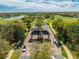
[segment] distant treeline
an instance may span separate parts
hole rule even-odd
[[[0,13],[0,17],[6,18],[14,16],[25,15],[30,15],[28,16],[36,15],[40,15],[38,14],[45,15],[52,15],[52,14],[56,15],[54,14],[59,15],[65,16],[74,17],[79,17],[78,14],[79,16],[79,13],[77,12],[16,12],[12,13]]]

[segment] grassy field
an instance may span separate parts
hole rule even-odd
[[[11,59],[18,59],[21,53],[21,49],[19,48],[20,49],[16,49],[11,57]]]
[[[63,47],[61,47],[62,55],[67,59],[68,58],[66,53]]]
[[[74,59],[79,59],[79,52],[77,51],[71,51],[72,54]]]
[[[68,17],[57,15],[56,14],[55,19],[59,19],[58,18],[63,20],[64,21],[71,23],[71,22],[75,22],[79,19],[77,18],[72,17]]]
[[[77,18],[72,17],[68,17],[57,15],[55,15],[54,18],[54,20],[58,19],[62,19],[64,21],[70,23],[75,22],[79,19]],[[53,22],[54,21],[49,19],[51,18],[47,19],[48,22],[53,23]]]
[[[8,22],[12,22],[16,21],[23,22],[20,20],[0,20],[0,24],[7,24]]]

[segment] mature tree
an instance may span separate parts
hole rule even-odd
[[[40,19],[38,19],[36,24],[38,28],[42,28],[43,21]]]
[[[51,45],[47,43],[44,43],[40,45],[35,48],[31,56],[31,59],[50,59],[51,57],[51,49],[50,51]],[[49,45],[50,45],[50,46],[49,47]]]
[[[54,15],[52,13],[50,16],[51,21],[52,20],[54,20]]]
[[[11,48],[8,41],[4,40],[0,38],[0,59],[4,59],[8,53]]]
[[[63,41],[64,43],[70,45],[68,46],[72,46],[70,47],[72,50],[76,49],[77,51],[76,47],[77,49],[79,45],[78,41],[79,43],[79,21],[70,23],[65,22],[60,19],[56,19],[58,20],[54,20],[52,26],[53,24],[53,28],[55,28],[57,32],[58,38],[59,41]],[[74,49],[74,47],[75,47],[75,48]]]
[[[14,21],[16,22],[11,22],[6,25],[1,25],[0,28],[1,26],[0,31],[0,32],[2,36],[1,35],[2,39],[4,39],[10,42],[11,43],[18,42],[19,40],[23,40],[24,38],[24,33],[25,29],[24,24],[23,24],[20,22]]]
[[[28,16],[24,16],[26,17],[22,18],[22,21],[26,24],[28,29],[30,30],[31,26],[31,22],[35,19]]]

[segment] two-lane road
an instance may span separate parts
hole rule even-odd
[[[23,49],[24,45],[26,47],[26,51],[25,52],[21,52],[21,57],[20,55],[19,59],[29,59],[30,54],[29,51],[29,43],[28,42],[30,38],[30,35],[32,31],[30,31],[27,36],[22,47]]]
[[[46,25],[45,21],[43,21],[44,25],[43,24],[43,28],[48,29],[46,30],[50,33],[50,37],[51,43],[54,44],[55,47],[56,51],[56,59],[63,59],[63,57],[61,51],[61,47],[59,47],[55,44],[54,43],[54,40],[57,41],[54,36],[50,28]]]

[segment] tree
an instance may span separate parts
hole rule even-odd
[[[42,28],[43,21],[40,19],[38,19],[36,24],[38,28]]]
[[[25,36],[24,37],[25,29],[24,24],[23,24],[20,22],[14,21],[16,22],[11,22],[9,23],[8,21],[7,25],[1,25],[0,31],[2,39],[4,39],[8,41],[12,44],[12,43],[17,42],[21,40],[21,41],[24,40]]]
[[[0,20],[2,20],[2,17],[0,17]]]
[[[8,41],[4,40],[0,38],[0,59],[4,59],[8,53],[8,52],[11,48]]]
[[[33,19],[28,16],[26,16],[20,20],[24,21],[22,22],[26,24],[28,29],[30,30],[31,26],[31,22],[35,19],[31,20]]]
[[[41,44],[37,46],[36,47],[31,55],[31,59],[50,59],[51,57],[50,58],[51,54],[51,49],[50,51],[51,45],[47,43],[42,43],[44,44]]]
[[[54,15],[50,15],[50,19],[53,20],[54,20]]]

